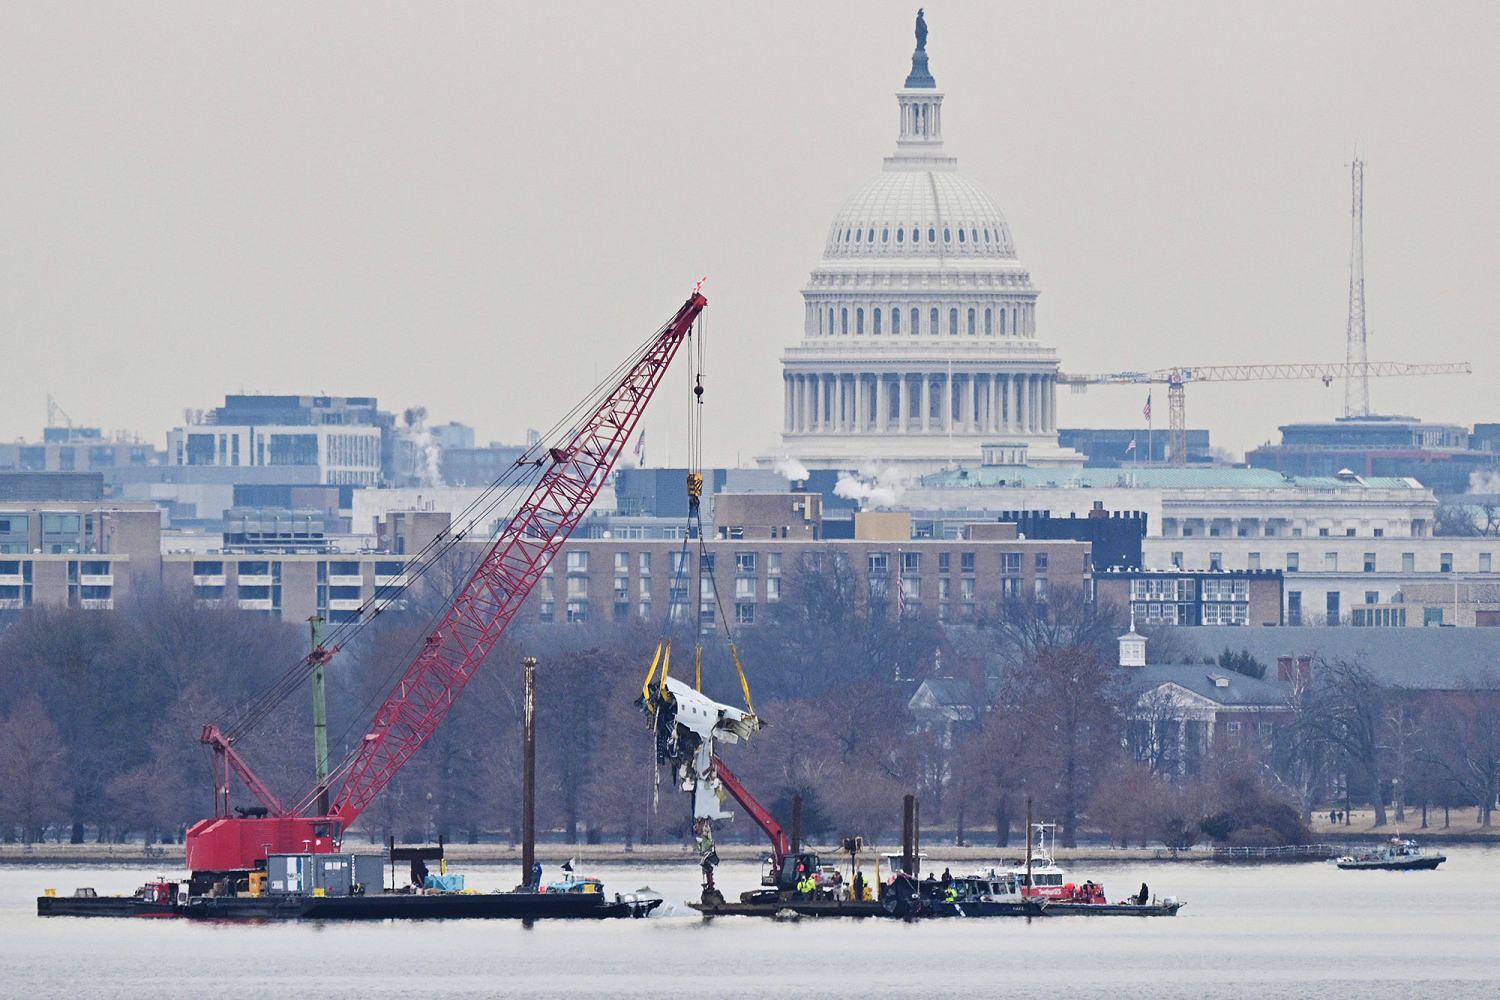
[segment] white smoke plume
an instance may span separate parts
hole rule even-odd
[[[1471,494],[1485,494],[1489,495],[1500,494],[1500,474],[1492,470],[1477,470],[1471,472],[1469,476],[1469,484],[1467,492]]]
[[[904,482],[899,472],[893,467],[880,467],[871,462],[861,466],[857,473],[841,472],[834,489],[835,496],[858,501],[862,509],[896,506],[904,490]]]
[[[419,480],[419,486],[433,487],[441,484],[440,464],[441,450],[432,433],[426,426],[427,413],[424,407],[408,408],[403,414],[413,449],[413,473]]]
[[[791,482],[806,480],[810,474],[808,469],[799,461],[790,457],[785,457],[774,466],[774,471],[784,477]]]

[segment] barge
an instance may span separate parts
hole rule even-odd
[[[212,883],[204,892],[194,892],[195,881],[156,879],[129,896],[101,896],[90,888],[77,889],[70,897],[51,892],[36,899],[38,916],[127,917],[173,917],[216,921],[442,919],[597,919],[646,917],[663,903],[663,897],[646,891],[608,896],[600,880],[566,873],[561,881],[508,891],[482,892],[464,889],[462,875],[429,874],[421,857],[412,859],[412,885],[386,890],[381,875],[387,859],[380,855],[326,854],[272,855],[267,860],[267,869]],[[432,852],[410,851],[430,858]]]

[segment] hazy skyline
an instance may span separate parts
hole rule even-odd
[[[842,200],[877,171],[896,141],[896,91],[909,67],[915,4],[663,4],[644,5],[161,4],[0,6],[3,246],[0,309],[6,359],[0,440],[39,438],[49,391],[78,423],[136,432],[160,447],[185,408],[210,408],[234,391],[377,396],[386,410],[425,405],[431,420],[471,423],[480,441],[520,442],[527,427],[546,427],[678,306],[698,277],[709,276],[706,462],[720,465],[775,453],[782,422],[781,351],[801,338],[802,290]],[[931,69],[945,95],[944,136],[962,171],[996,195],[1039,292],[1038,335],[1073,373],[1205,364],[1343,360],[1348,283],[1350,159],[1356,146],[1365,160],[1366,309],[1371,360],[1474,362],[1472,377],[1374,380],[1372,409],[1458,423],[1500,420],[1498,351],[1484,315],[1500,250],[1500,200],[1490,179],[1500,118],[1500,9],[1492,4],[1260,4],[926,3]],[[1188,424],[1236,452],[1277,437],[1277,424],[1340,415],[1343,387],[1310,382],[1200,385],[1187,389]],[[684,461],[687,366],[680,362],[646,419],[648,464]],[[1144,389],[1112,388],[1059,396],[1060,426],[1139,426]],[[1166,432],[1166,394],[1158,389],[1155,428]]]

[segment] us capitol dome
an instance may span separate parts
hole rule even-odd
[[[919,12],[911,72],[897,94],[900,125],[896,152],[884,160],[883,171],[848,198],[831,224],[821,260],[805,288],[804,339],[783,353],[784,425],[778,458],[795,459],[810,469],[856,469],[871,465],[913,476],[958,464],[1020,464],[1080,467],[1084,456],[1058,446],[1056,428],[1057,355],[1036,337],[1036,289],[1017,255],[1010,228],[993,196],[957,171],[957,158],[944,153],[942,135],[942,95],[928,69],[925,22]]]

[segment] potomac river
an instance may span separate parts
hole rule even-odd
[[[756,997],[835,998],[1057,997],[1076,998],[1344,998],[1493,997],[1500,988],[1500,846],[1442,847],[1449,860],[1435,872],[1342,872],[1325,862],[1237,866],[1204,862],[1064,862],[1073,880],[1102,880],[1112,900],[1149,884],[1153,893],[1182,897],[1188,904],[1176,918],[1003,918],[920,922],[828,920],[782,924],[753,918],[703,919],[681,903],[699,892],[694,861],[581,864],[613,893],[648,886],[667,896],[667,905],[651,919],[538,923],[479,921],[354,924],[204,924],[175,919],[37,918],[34,899],[47,887],[66,895],[79,885],[125,894],[157,872],[138,864],[78,867],[20,863],[0,866],[0,997],[178,998],[296,996],[356,1000],[391,997],[662,998]],[[516,879],[515,864],[456,864],[472,889],[510,887]],[[730,897],[758,881],[759,864],[731,860],[719,868],[719,881]],[[932,845],[932,868],[942,869],[941,847]]]

